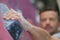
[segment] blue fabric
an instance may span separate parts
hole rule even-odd
[[[9,33],[10,33],[14,40],[19,40],[20,35],[22,32],[23,31],[21,26],[19,22],[14,20],[8,20],[10,21],[4,20],[5,26]]]
[[[59,38],[60,38],[60,32],[55,34],[52,36]]]

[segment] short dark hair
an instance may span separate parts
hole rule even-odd
[[[39,14],[40,14],[46,11],[53,11],[57,12],[58,18],[59,22],[60,21],[60,17],[59,19],[60,15],[59,10],[54,9],[50,8],[46,9],[46,8],[42,10],[40,10]]]

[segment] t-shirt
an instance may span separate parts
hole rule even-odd
[[[60,32],[56,33],[52,36],[56,37],[60,39]]]

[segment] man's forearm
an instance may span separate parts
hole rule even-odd
[[[51,36],[51,40],[60,40],[59,38]]]

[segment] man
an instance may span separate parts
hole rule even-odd
[[[5,14],[4,18],[7,20],[10,20],[11,19],[11,20],[18,20],[22,26],[23,29],[31,33],[32,36],[32,40],[60,40],[60,39],[57,38],[56,37],[51,36],[49,33],[55,32],[56,31],[57,33],[58,15],[57,15],[57,11],[54,11],[54,10],[47,10],[47,11],[45,11],[40,14],[40,17],[41,17],[41,23],[40,23],[42,28],[39,27],[37,27],[29,23],[23,16],[21,13],[19,15],[18,13],[12,9],[8,12]],[[44,28],[43,30],[42,28]],[[45,27],[47,27],[45,28]],[[45,29],[47,29],[45,30]],[[46,30],[48,30],[46,31]],[[54,30],[52,31],[52,30]],[[47,31],[49,31],[47,32]],[[50,32],[48,33],[48,32]]]

